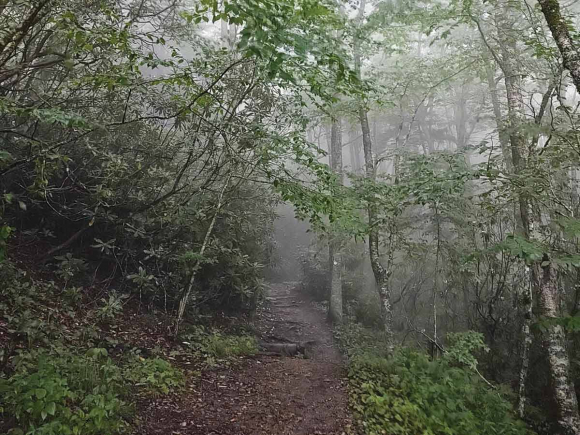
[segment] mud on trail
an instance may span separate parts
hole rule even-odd
[[[148,404],[147,409],[140,409],[146,434],[263,435],[338,435],[352,433],[344,369],[339,352],[334,345],[331,330],[322,311],[318,310],[298,293],[294,283],[270,284],[266,305],[258,311],[254,325],[259,333],[259,339],[267,343],[285,341],[305,344],[305,355],[299,354],[293,357],[276,356],[267,352],[244,360],[230,368],[205,371],[199,378],[190,380],[185,392],[176,397],[156,400]]]

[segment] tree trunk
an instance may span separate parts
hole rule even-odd
[[[567,435],[580,435],[580,419],[573,381],[570,375],[570,360],[565,346],[566,342],[565,332],[560,325],[550,325],[543,337],[544,347],[547,352],[552,390],[557,408],[561,433]],[[508,123],[514,175],[525,176],[524,172],[528,167],[531,158],[523,130],[526,121],[523,96],[521,92],[522,85],[514,41],[503,40],[501,44],[502,56],[500,66],[504,74],[508,105]],[[542,261],[535,261],[531,267],[532,290],[536,293],[540,317],[551,319],[557,317],[557,296],[558,292],[556,271],[546,252]],[[533,222],[533,217],[541,215],[534,208],[533,200],[526,192],[518,192],[519,218],[519,232],[528,240],[534,240],[535,226],[540,222]],[[503,15],[505,29],[510,28],[512,24],[511,11],[507,9]],[[520,375],[527,375],[527,371],[521,371]]]
[[[379,230],[377,226],[376,217],[377,213],[376,206],[370,203],[368,207],[369,239],[369,255],[372,269],[381,302],[381,311],[383,322],[384,330],[387,336],[388,346],[389,351],[392,352],[394,344],[393,343],[392,322],[393,316],[391,302],[391,293],[388,284],[389,275],[387,270],[383,267],[380,261],[379,240]],[[363,146],[365,162],[366,177],[375,182],[375,167],[372,154],[372,145],[367,113],[362,104],[359,108],[359,118],[363,134]]]
[[[532,343],[532,337],[530,328],[532,319],[533,295],[531,285],[526,285],[519,303],[524,307],[524,317],[522,325],[522,338],[521,365],[519,377],[518,402],[517,408],[519,417],[523,419],[525,415],[526,393],[526,386],[529,369],[530,350]]]
[[[577,90],[580,94],[580,53],[571,36],[566,21],[562,15],[558,0],[538,0],[545,18],[563,59],[563,64],[565,68],[569,70]]]
[[[488,86],[490,93],[492,104],[492,106],[498,132],[498,136],[499,140],[505,167],[508,172],[512,173],[512,165],[510,151],[509,136],[506,131],[503,119],[500,102],[499,100],[497,86],[495,80],[495,69],[492,64],[488,62],[486,65],[486,71]]]
[[[578,410],[578,403],[570,370],[570,362],[566,346],[566,334],[561,325],[548,324],[547,330],[543,335],[543,343],[548,357],[551,384],[557,405],[558,421],[562,435],[580,435],[580,418]],[[553,320],[558,317],[558,291],[556,270],[546,254],[541,262],[536,262],[533,266],[533,280],[539,294],[538,304],[540,317],[547,320]]]
[[[389,353],[392,353],[394,348],[392,325],[393,315],[391,303],[391,293],[388,284],[389,273],[382,265],[380,261],[379,240],[379,231],[376,220],[377,212],[376,207],[370,202],[368,207],[369,239],[369,255],[372,269],[381,303],[381,311],[384,329],[387,339],[387,345]],[[368,118],[368,113],[363,103],[359,101],[358,113],[359,121],[361,125],[366,178],[374,182],[376,178],[375,166],[372,154],[372,143]],[[357,37],[355,38],[354,51],[354,57],[355,71],[360,78],[361,75],[361,64],[360,45]],[[360,30],[364,16],[365,0],[361,0],[357,18],[357,26]]]
[[[343,314],[342,305],[342,283],[341,278],[342,266],[341,243],[334,231],[331,231],[329,245],[330,292],[328,316],[333,323],[341,323]],[[330,165],[332,170],[337,174],[340,185],[343,185],[342,154],[342,143],[341,122],[338,118],[332,120],[330,146]]]
[[[177,337],[179,331],[179,327],[184,315],[184,312],[192,292],[200,262],[198,259],[193,268],[188,285],[184,290],[180,301],[176,319],[174,335]],[[214,214],[207,231],[203,242],[199,252],[199,256],[203,256],[208,244],[216,222],[219,213],[223,204],[223,197],[230,181],[230,177],[229,175],[219,195],[215,213]]]
[[[351,136],[349,137],[350,145],[349,154],[350,152],[351,167],[351,171],[356,174],[360,174],[361,167],[360,150],[360,142],[358,137],[357,139],[358,130],[353,128],[351,131]]]

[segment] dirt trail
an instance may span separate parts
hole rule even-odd
[[[323,313],[298,294],[293,283],[271,284],[267,304],[257,313],[256,326],[263,341],[271,341],[280,337],[297,342],[313,342],[306,351],[308,357],[278,357],[261,355],[250,358],[232,368],[205,372],[195,384],[189,386],[189,393],[180,396],[178,400],[162,399],[149,404],[149,409],[145,410],[147,434],[262,435],[313,435],[317,434],[330,435],[350,433],[351,422],[347,404],[346,382],[340,355],[333,343],[331,331]]]

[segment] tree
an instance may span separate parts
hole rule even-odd
[[[573,39],[569,28],[570,24],[566,20],[562,14],[559,2],[558,0],[538,0],[543,14],[553,37],[562,56],[563,64],[565,68],[569,71],[578,92],[580,92],[580,54],[577,43]]]
[[[525,132],[526,124],[525,107],[522,91],[522,73],[518,66],[518,51],[516,39],[508,35],[515,26],[514,10],[508,5],[499,1],[498,5],[502,8],[502,15],[495,18],[500,36],[498,53],[489,44],[480,22],[475,20],[484,42],[503,72],[507,97],[509,137],[514,175],[516,183],[528,174],[535,162],[536,154],[535,143],[528,147]],[[556,325],[551,325],[543,336],[547,353],[554,395],[558,408],[560,426],[563,433],[577,434],[580,427],[580,419],[573,381],[570,375],[570,360],[566,350],[566,336],[564,330]],[[531,263],[531,281],[538,305],[538,316],[552,319],[558,317],[557,301],[558,295],[557,273],[550,252],[544,252]],[[518,202],[516,218],[519,234],[526,240],[532,242],[540,240],[541,236],[537,231],[542,213],[538,203],[526,190],[521,189],[516,193]],[[524,334],[523,361],[520,379],[520,394],[522,398],[528,365],[527,361],[530,343],[529,330],[529,318],[524,323]],[[544,109],[552,94],[553,88],[549,87],[546,99],[542,101],[539,114],[540,118],[535,119],[536,123],[540,122]],[[531,299],[526,294],[523,299],[527,304],[531,304]],[[526,309],[526,316],[529,316],[530,309]]]
[[[328,315],[331,321],[337,323],[341,323],[343,319],[342,294],[342,270],[343,266],[341,249],[344,242],[340,238],[340,234],[332,231],[332,223],[331,225],[329,247],[330,294]],[[331,125],[329,149],[330,161],[330,167],[337,177],[337,183],[339,187],[343,185],[342,137],[342,130],[341,121],[337,114],[332,120]]]
[[[368,244],[370,260],[378,293],[381,301],[381,310],[384,329],[387,336],[388,345],[392,352],[394,344],[393,342],[392,323],[393,316],[392,311],[390,290],[388,285],[389,271],[385,269],[381,263],[381,259],[379,247],[379,228],[377,219],[378,209],[371,199],[367,208],[368,220]],[[376,182],[376,170],[369,124],[368,117],[368,112],[363,101],[357,101],[357,111],[358,119],[362,132],[362,137],[365,166],[365,175],[368,181],[372,183]],[[361,70],[361,58],[360,33],[363,29],[366,1],[362,0],[360,3],[355,24],[355,38],[353,44],[354,68],[357,75],[362,79]]]

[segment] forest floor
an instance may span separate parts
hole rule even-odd
[[[284,340],[307,344],[305,354],[292,357],[285,357],[260,354],[246,358],[226,368],[204,370],[199,377],[189,379],[185,392],[151,401],[139,407],[143,434],[266,435],[339,435],[353,433],[351,417],[348,409],[347,382],[339,351],[334,344],[330,326],[326,321],[324,312],[318,309],[298,292],[295,283],[278,283],[270,285],[266,304],[258,310],[254,323],[260,341],[270,342]]]

